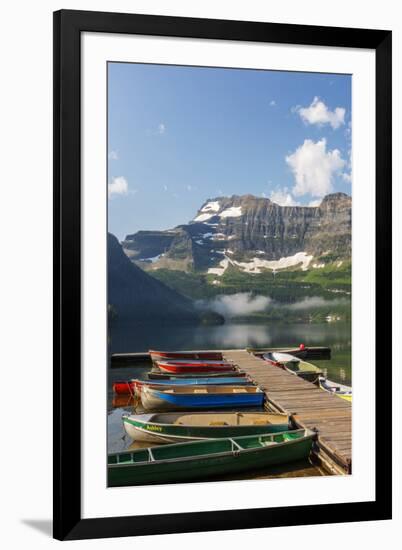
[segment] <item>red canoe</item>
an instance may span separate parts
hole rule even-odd
[[[159,365],[159,363],[167,363],[177,365],[196,367],[201,366],[209,366],[213,367],[218,366],[226,366],[230,368],[232,367],[232,363],[228,361],[224,360],[210,360],[188,359],[170,359],[168,360],[159,360],[155,361],[155,365]]]
[[[223,358],[221,352],[213,351],[163,351],[149,350],[152,361],[164,360],[179,359],[192,359],[215,360],[222,360]]]
[[[199,362],[191,361],[190,362],[184,361],[158,361],[157,365],[162,372],[173,373],[202,373],[209,372],[207,373],[216,372],[228,372],[235,370],[235,368],[231,363],[217,362],[211,361],[207,362],[197,361]]]
[[[134,394],[135,385],[133,381],[118,381],[113,384],[113,390],[115,394],[120,395]]]

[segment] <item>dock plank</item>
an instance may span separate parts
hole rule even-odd
[[[223,352],[224,358],[236,364],[238,368],[246,372],[265,392],[267,404],[281,411],[291,415],[295,423],[301,427],[318,430],[318,437],[316,455],[336,473],[351,474],[352,454],[352,410],[351,403],[338,397],[325,392],[313,384],[302,379],[295,375],[268,363],[245,350],[232,350]]]

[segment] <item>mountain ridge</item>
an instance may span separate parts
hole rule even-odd
[[[209,273],[216,277],[221,276],[229,266],[248,273],[260,273],[266,270],[273,272],[285,269],[317,269],[331,262],[349,260],[351,252],[351,197],[344,193],[334,193],[324,197],[319,206],[280,206],[268,198],[256,197],[251,194],[209,198],[203,203],[191,221],[166,230],[150,231],[139,231],[126,237],[122,244],[124,251],[131,261],[145,269],[168,269],[180,271]]]

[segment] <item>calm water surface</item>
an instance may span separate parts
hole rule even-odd
[[[220,326],[184,327],[157,327],[145,329],[127,325],[115,325],[110,329],[109,353],[140,352],[155,349],[183,350],[188,349],[223,349],[253,347],[295,347],[302,343],[307,346],[329,346],[332,352],[330,361],[314,361],[324,372],[329,379],[351,385],[351,324],[337,322],[321,324],[294,324],[290,325],[268,324],[227,324]],[[108,451],[112,452],[139,447],[140,443],[134,443],[125,433],[122,426],[121,417],[123,412],[142,412],[140,408],[135,409],[134,404],[128,397],[122,396],[117,398],[113,396],[112,385],[115,380],[144,377],[149,368],[149,363],[135,366],[109,370],[108,383]],[[287,477],[320,475],[319,471],[307,463],[301,463],[271,468],[265,472],[256,474],[259,478],[264,477]],[[230,479],[251,479],[252,475],[248,474]]]

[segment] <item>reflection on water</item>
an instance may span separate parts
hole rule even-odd
[[[140,328],[127,325],[116,325],[111,328],[110,335],[110,353],[147,351],[149,349],[168,349],[172,350],[197,349],[221,349],[253,347],[295,347],[302,343],[307,346],[330,346],[332,353],[330,361],[318,361],[317,365],[326,370],[328,377],[333,380],[347,384],[351,384],[351,328],[350,323],[339,323],[307,324],[226,324],[221,326],[157,327],[144,327]]]
[[[331,348],[331,361],[317,361],[317,365],[321,367],[329,379],[351,385],[351,328],[350,323],[337,323],[309,324],[226,324],[221,326],[155,327],[144,327],[140,328],[127,325],[115,325],[111,328],[109,341],[110,347],[110,353],[147,351],[149,349],[168,349],[172,350],[197,349],[221,349],[253,347],[296,347],[302,343],[307,346],[327,346]]]
[[[338,346],[343,348],[345,343],[350,344],[351,334],[350,323],[336,323],[310,324],[227,324],[219,326],[154,326],[142,327],[116,324],[110,328],[110,348],[111,353],[120,352],[133,352],[146,351],[151,348],[180,349],[219,349],[230,347],[237,348],[274,346],[294,346],[300,343],[308,345],[330,345],[334,351]]]

